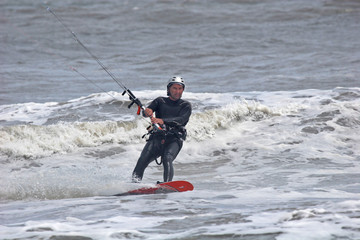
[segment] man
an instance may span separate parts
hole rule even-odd
[[[181,99],[185,86],[183,78],[177,76],[170,79],[167,86],[167,93],[168,97],[159,97],[152,101],[148,107],[144,111],[143,116],[150,117],[153,127],[150,137],[145,146],[136,165],[132,175],[133,182],[139,182],[142,180],[145,169],[151,162],[160,157],[164,168],[163,180],[166,182],[172,181],[174,173],[173,162],[181,149],[186,136],[186,131],[185,126],[188,122],[191,114],[192,108],[189,102]],[[155,112],[155,118],[153,115]]]

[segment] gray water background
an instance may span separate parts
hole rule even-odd
[[[139,90],[163,89],[166,82],[173,75],[178,74],[183,76],[188,83],[187,90],[193,92],[271,91],[286,90],[313,89],[332,89],[336,87],[352,87],[359,86],[360,52],[360,1],[318,0],[289,1],[285,0],[259,1],[63,1],[17,1],[1,0],[0,5],[0,80],[1,84],[0,104],[36,102],[63,101],[101,91],[71,69],[72,66],[102,87],[106,91],[122,91],[47,10],[49,6],[92,52],[130,89]]]

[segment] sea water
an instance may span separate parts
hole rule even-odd
[[[278,239],[360,239],[360,73],[360,25],[360,2],[328,0],[306,1],[81,1],[5,1],[0,2],[0,165],[0,239]],[[174,163],[175,173],[174,180],[187,180],[194,184],[194,192],[116,197],[110,195],[145,186],[152,186],[162,178],[162,167],[153,162],[146,170],[142,184],[131,183],[131,173],[146,141],[143,137],[150,120],[136,115],[136,107],[128,109],[129,98],[122,95],[122,90],[72,37],[70,33],[46,10],[49,6],[102,63],[146,105],[154,98],[166,95],[166,83],[172,75],[182,75],[187,83],[183,97],[192,103],[193,113],[187,126],[188,136],[180,153]]]

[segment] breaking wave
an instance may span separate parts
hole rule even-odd
[[[22,125],[6,126],[0,127],[0,153],[9,157],[22,158],[37,158],[59,153],[64,154],[74,151],[79,148],[94,147],[109,143],[128,144],[142,142],[142,137],[146,132],[146,128],[149,124],[144,118],[133,121],[109,121],[87,122],[60,122],[50,125]],[[227,128],[236,123],[247,120],[253,120],[258,121],[268,116],[276,114],[269,108],[256,102],[239,101],[222,107],[201,112],[197,112],[192,115],[188,125],[188,140],[201,141],[212,138],[217,130]]]

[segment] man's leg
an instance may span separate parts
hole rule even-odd
[[[158,151],[158,150],[155,145],[156,144],[155,140],[149,140],[144,147],[135,167],[132,176],[132,182],[139,182],[142,180],[144,172],[147,166],[157,157]]]
[[[165,147],[164,152],[162,156],[162,160],[164,169],[164,173],[163,178],[164,176],[164,182],[167,182],[172,181],[174,173],[173,164],[173,162],[180,151],[182,147],[183,144],[181,140],[177,140],[170,143]]]

